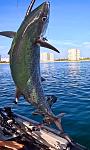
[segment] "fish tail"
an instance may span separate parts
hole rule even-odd
[[[64,132],[61,122],[61,116],[60,118],[53,115],[54,116],[45,116],[44,120],[42,121],[47,125],[51,125],[49,124],[54,123],[58,129],[59,129],[61,133],[65,133]]]
[[[64,131],[61,123],[61,119],[60,119],[57,117],[55,117],[53,121],[54,121],[54,123],[59,130],[63,133],[64,133]]]

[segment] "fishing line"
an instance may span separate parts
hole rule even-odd
[[[18,9],[18,0],[17,1],[17,4],[16,5]]]

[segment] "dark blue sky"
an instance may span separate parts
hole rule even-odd
[[[79,48],[81,51],[81,56],[84,57],[90,57],[90,0],[51,0],[51,7],[50,20],[47,31],[46,35],[49,41],[54,45],[61,51],[60,55],[58,55],[55,53],[54,53],[56,57],[67,57],[67,49],[70,48]],[[17,0],[1,0],[0,3],[0,31],[8,30],[17,31],[18,27],[19,27],[25,15],[25,13],[30,2],[30,0],[18,0],[18,9],[17,6]],[[10,50],[10,45],[12,40],[9,39],[4,37],[0,37],[0,54],[5,55],[7,55],[9,48]],[[36,0],[35,7],[45,1],[43,0]],[[44,49],[42,49],[42,51],[47,51]]]

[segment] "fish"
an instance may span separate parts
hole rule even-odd
[[[45,117],[46,122],[51,123],[55,123],[55,124],[62,133],[63,131],[63,130],[60,119],[56,116],[54,114],[51,109],[45,96],[44,91],[42,86],[42,82],[43,78],[41,77],[40,70],[40,47],[43,47],[48,48],[55,51],[55,52],[59,53],[59,50],[47,42],[46,38],[44,38],[44,35],[46,31],[48,24],[49,20],[50,8],[50,2],[44,2],[36,8],[33,11],[32,9],[33,3],[34,5],[35,0],[29,6],[24,19],[17,32],[9,31],[4,31],[0,32],[0,35],[8,37],[13,39],[11,47],[9,51],[10,62],[10,66],[12,77],[15,83],[16,87],[16,100],[17,102],[21,95],[23,95],[25,99],[35,107],[40,113],[42,115]]]

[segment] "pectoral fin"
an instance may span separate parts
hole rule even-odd
[[[38,45],[39,43],[41,47],[49,48],[50,49],[55,51],[56,52],[60,53],[56,48],[44,40],[40,39],[37,39],[36,42]]]
[[[10,31],[2,31],[1,33],[0,31],[0,35],[5,36],[10,38],[14,38],[16,34],[16,32]]]

